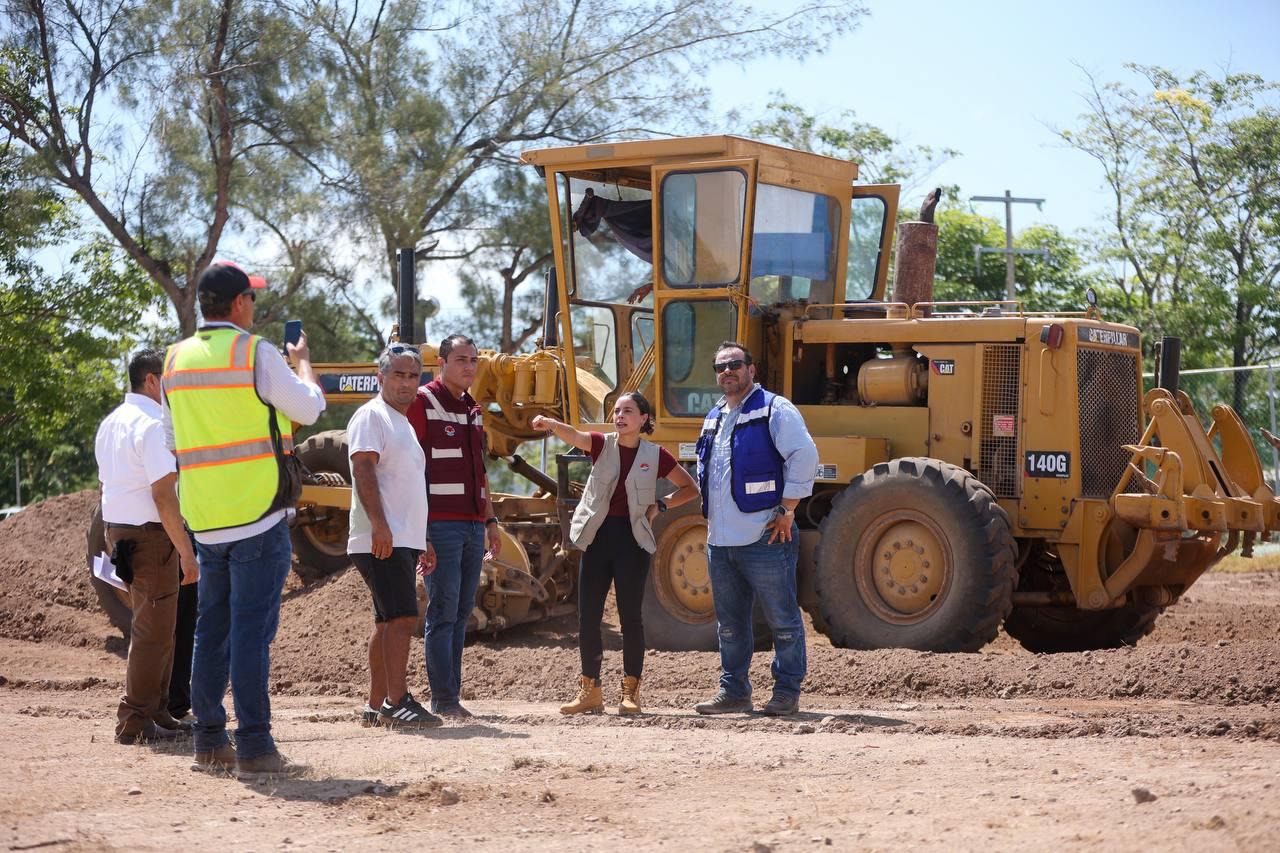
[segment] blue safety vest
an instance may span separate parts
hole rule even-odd
[[[759,387],[744,402],[731,436],[730,473],[732,497],[739,510],[746,513],[770,509],[780,504],[784,485],[784,459],[775,447],[769,427],[773,401],[776,395]],[[698,474],[702,495],[703,516],[707,515],[708,480],[713,447],[723,412],[719,405],[710,411],[704,420],[702,431],[697,443]]]

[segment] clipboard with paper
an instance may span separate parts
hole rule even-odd
[[[128,586],[119,576],[109,554],[104,551],[93,558],[92,571],[93,576],[123,591],[128,591]]]

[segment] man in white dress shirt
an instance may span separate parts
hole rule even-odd
[[[133,614],[124,693],[117,711],[116,741],[131,744],[173,737],[191,727],[172,718],[166,706],[173,663],[175,623],[179,589],[179,562],[182,584],[196,583],[199,571],[195,555],[181,518],[175,488],[177,474],[174,455],[166,446],[160,407],[163,352],[147,348],[133,355],[128,367],[130,390],[123,403],[107,416],[97,431],[95,450],[102,487],[102,511],[108,546],[117,556],[117,572],[126,580]]]

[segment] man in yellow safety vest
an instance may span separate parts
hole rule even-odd
[[[306,338],[287,346],[296,374],[269,341],[245,331],[252,326],[255,298],[267,283],[227,261],[215,261],[201,275],[196,286],[204,323],[194,335],[168,348],[162,381],[166,438],[177,459],[179,502],[182,515],[195,537],[200,568],[199,599],[192,670],[192,709],[196,717],[194,770],[234,773],[243,780],[295,774],[306,768],[281,756],[270,733],[269,648],[277,629],[282,589],[292,556],[286,516],[297,496],[291,485],[292,422],[311,425],[325,408],[325,400],[312,372]],[[230,680],[238,725],[234,750],[229,743],[223,698]]]

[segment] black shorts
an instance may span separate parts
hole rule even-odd
[[[418,617],[416,587],[416,565],[420,551],[411,548],[395,547],[388,559],[378,559],[367,553],[350,554],[350,558],[369,588],[372,595],[375,623],[383,623],[401,617]]]

